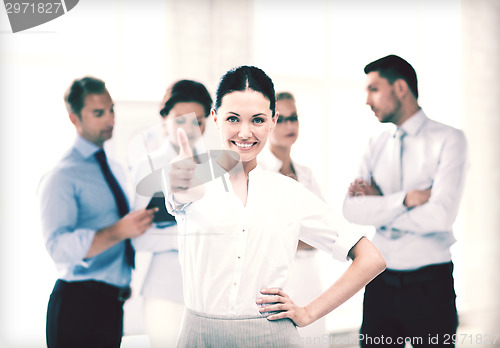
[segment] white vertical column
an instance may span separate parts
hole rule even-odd
[[[498,133],[500,129],[500,90],[498,84],[500,77],[500,42],[497,37],[500,30],[500,6],[497,0],[462,0],[463,17],[463,63],[462,67],[463,81],[462,101],[465,132],[468,140],[470,164],[462,207],[464,214],[464,230],[461,240],[463,251],[465,273],[464,278],[465,287],[463,296],[466,307],[472,309],[473,319],[484,332],[497,330],[500,317],[500,301],[498,295],[500,280],[498,276],[500,229],[500,167],[498,163],[500,147]]]

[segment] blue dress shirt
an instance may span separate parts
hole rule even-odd
[[[39,195],[43,235],[46,247],[61,274],[60,279],[71,281],[96,280],[120,287],[129,285],[131,278],[131,269],[125,258],[125,242],[121,242],[91,258],[85,258],[91,246],[96,232],[115,223],[120,219],[117,207],[112,193],[102,173],[94,154],[100,148],[83,138],[78,136],[73,146],[61,160],[55,168],[43,177],[39,189]],[[111,168],[118,180],[117,167],[110,163]]]

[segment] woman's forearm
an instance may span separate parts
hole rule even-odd
[[[385,260],[380,252],[367,238],[363,237],[358,242],[351,250],[349,254],[353,261],[350,266],[337,281],[319,296],[307,305],[305,307],[308,316],[307,325],[319,319],[338,307],[343,303],[353,296],[386,268]]]

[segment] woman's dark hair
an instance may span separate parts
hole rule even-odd
[[[273,82],[266,74],[264,71],[256,67],[250,66],[239,66],[241,67],[234,68],[228,71],[220,80],[216,94],[215,108],[216,112],[221,105],[223,97],[226,95],[236,91],[240,91],[251,90],[262,93],[270,102],[270,108],[273,116],[275,115],[276,103],[275,92]]]
[[[65,93],[64,98],[65,103],[67,112],[76,114],[81,120],[81,110],[83,109],[86,96],[90,94],[102,94],[107,92],[107,90],[104,81],[93,77],[88,76],[79,79],[75,79],[71,85]]]
[[[212,99],[208,91],[204,85],[198,82],[190,80],[179,80],[168,87],[160,106],[160,114],[162,117],[166,117],[175,105],[180,102],[195,102],[200,104],[203,106],[205,113],[205,117],[208,117],[212,106]]]
[[[408,85],[410,90],[416,99],[418,99],[417,75],[414,69],[407,61],[400,57],[395,55],[390,55],[371,62],[364,69],[365,74],[372,72],[378,72],[380,76],[388,80],[391,85],[398,79],[403,79]]]
[[[280,92],[276,94],[276,101],[285,100],[290,100],[294,102],[295,102],[295,99],[292,93],[284,91],[285,92]]]

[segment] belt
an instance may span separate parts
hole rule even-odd
[[[412,271],[400,271],[386,270],[379,276],[387,285],[395,287],[402,287],[420,283],[430,282],[451,275],[453,270],[453,262],[448,263],[428,266]]]
[[[90,290],[97,292],[115,299],[121,302],[124,302],[131,297],[131,287],[118,287],[101,282],[97,281],[81,281],[69,282],[58,279],[55,287],[63,285],[74,286],[79,286],[84,287]]]

